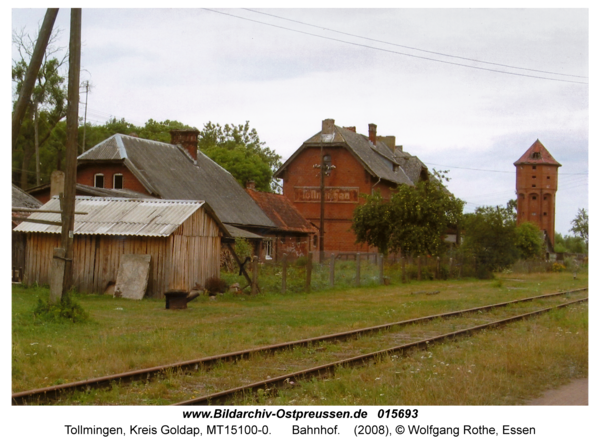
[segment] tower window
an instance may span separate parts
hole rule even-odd
[[[531,177],[534,179],[536,179],[536,176],[534,175]]]
[[[547,216],[547,212],[544,212],[543,215],[546,216]]]
[[[534,188],[537,186],[534,184],[531,186]]]
[[[550,176],[547,176],[548,181],[550,178]]]
[[[536,170],[537,166],[533,165],[535,166],[532,166],[532,170]]]
[[[100,188],[104,188],[104,175],[102,174],[95,174],[94,177],[94,187]]]
[[[534,194],[531,198],[533,199],[531,200],[537,200],[537,196],[535,195]]]

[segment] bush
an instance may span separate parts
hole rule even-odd
[[[89,318],[89,314],[75,301],[68,295],[65,295],[57,304],[52,304],[46,299],[39,299],[37,304],[33,311],[34,316],[44,321],[51,322],[64,322],[69,321],[74,323],[87,321]]]
[[[552,272],[562,272],[566,270],[566,267],[562,264],[556,262],[552,264]]]
[[[205,288],[209,294],[213,296],[220,293],[221,294],[226,292],[228,287],[226,282],[222,279],[214,276],[206,280],[205,284]]]

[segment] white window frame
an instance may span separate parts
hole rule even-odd
[[[117,189],[116,184],[116,178],[119,177],[121,178],[121,187],[118,189],[123,189],[124,180],[123,178],[123,174],[119,173],[117,173],[113,175],[113,189]]]
[[[265,259],[268,260],[272,260],[273,250],[273,248],[272,239],[264,239]]]
[[[104,188],[105,183],[104,178],[104,174],[100,173],[98,173],[94,175],[94,187],[98,187],[97,184],[97,180],[98,178],[102,178],[102,188]]]

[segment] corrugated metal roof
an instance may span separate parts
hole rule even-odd
[[[248,195],[231,174],[202,153],[198,151],[198,159],[194,162],[186,150],[176,145],[129,136],[116,134],[86,152],[78,157],[79,162],[88,162],[121,159],[132,172],[149,191],[164,199],[175,200],[203,200],[209,204],[223,223],[229,223],[237,225],[263,227],[274,227],[273,223]]]
[[[206,204],[202,201],[167,200],[153,199],[137,199],[94,197],[76,197],[75,212],[86,212],[87,215],[75,215],[74,233],[81,235],[149,236],[166,237],[170,235],[197,210]],[[13,230],[20,232],[53,233],[61,233],[61,226],[24,222]],[[29,218],[60,222],[60,214],[34,213]],[[58,198],[53,198],[39,210],[60,210]]]

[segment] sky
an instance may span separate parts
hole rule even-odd
[[[87,102],[87,122],[100,125],[115,116],[139,126],[150,120],[176,120],[201,130],[206,123],[242,124],[248,121],[265,143],[285,160],[309,138],[320,131],[322,119],[334,119],[337,126],[356,126],[357,133],[368,134],[368,124],[375,123],[379,135],[396,135],[396,143],[423,161],[430,169],[449,170],[449,190],[466,202],[465,212],[472,212],[477,206],[504,205],[515,196],[515,162],[538,138],[560,164],[556,211],[556,231],[566,236],[579,209],[588,208],[589,84],[589,9],[441,9],[233,8],[197,7],[169,9],[83,9],[82,28],[81,81],[91,84]],[[12,7],[12,30],[36,35],[46,9]],[[69,9],[61,9],[54,27],[61,30],[56,46],[68,47]],[[85,114],[85,95],[81,95],[80,116]]]

